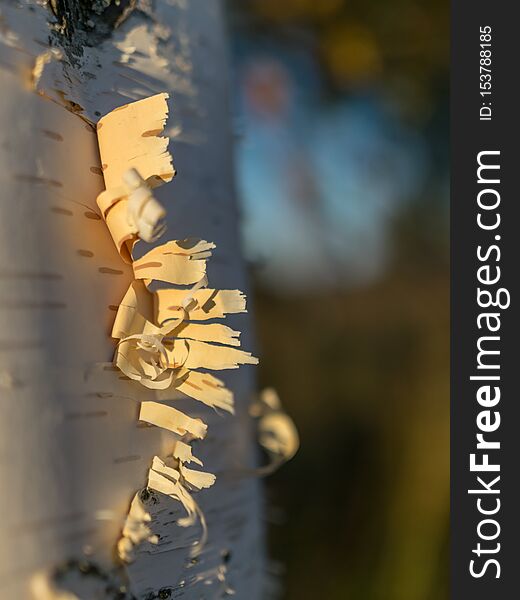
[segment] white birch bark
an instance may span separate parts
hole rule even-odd
[[[245,289],[244,268],[240,252],[231,171],[231,139],[223,26],[218,3],[208,0],[156,0],[152,8],[132,13],[110,38],[76,56],[49,53],[49,9],[37,3],[0,1],[0,389],[2,413],[0,428],[1,533],[0,538],[0,599],[30,598],[29,586],[32,575],[85,555],[108,570],[113,567],[114,549],[133,494],[144,485],[152,457],[168,450],[169,434],[155,427],[139,427],[137,418],[141,389],[136,382],[114,382],[91,368],[97,363],[111,361],[114,347],[109,334],[117,306],[131,279],[130,269],[121,262],[104,222],[97,217],[96,195],[103,189],[95,130],[89,124],[119,105],[165,90],[171,94],[168,132],[178,174],[174,182],[159,189],[157,195],[168,211],[168,240],[198,236],[218,244],[208,269],[211,287]],[[222,377],[236,394],[237,416],[220,416],[194,402],[185,402],[190,416],[202,416],[209,426],[208,438],[197,444],[196,453],[218,478],[215,486],[196,495],[208,520],[209,544],[197,564],[191,564],[185,542],[194,532],[171,525],[164,529],[175,549],[141,557],[128,571],[135,598],[157,597],[159,589],[169,589],[170,597],[192,599],[224,597],[223,574],[239,600],[262,598],[263,550],[258,483],[251,479],[235,479],[229,473],[255,461],[248,407],[253,387],[251,366]],[[229,325],[244,331],[244,346],[250,348],[246,316],[237,316]]]

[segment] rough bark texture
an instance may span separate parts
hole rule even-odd
[[[136,8],[137,4],[136,0],[50,0],[49,6],[56,19],[57,30],[62,38],[59,43],[77,50],[84,46],[92,46],[103,38],[108,37],[116,27],[122,23]]]
[[[143,486],[152,456],[168,451],[169,435],[156,428],[137,425],[139,385],[101,376],[93,365],[112,360],[113,346],[109,333],[117,306],[132,277],[118,255],[94,200],[103,187],[95,132],[90,123],[117,106],[164,90],[171,93],[172,114],[167,127],[178,175],[174,182],[158,190],[157,196],[168,209],[168,240],[195,236],[214,241],[218,246],[208,270],[212,287],[245,289],[244,272],[238,241],[237,214],[232,191],[231,142],[222,20],[218,3],[207,0],[157,0],[131,12],[109,37],[105,31],[89,34],[87,28],[103,19],[103,11],[73,16],[70,1],[53,3],[57,19],[46,5],[0,1],[0,283],[0,380],[3,418],[0,424],[0,476],[4,490],[0,502],[3,519],[0,541],[0,599],[29,598],[28,583],[35,572],[86,556],[107,571],[113,569],[113,553],[132,495]],[[197,444],[196,453],[218,477],[216,486],[196,496],[208,519],[209,543],[199,560],[191,562],[185,542],[197,534],[174,525],[181,508],[172,506],[172,523],[164,531],[168,544],[159,552],[141,557],[126,573],[136,598],[220,598],[228,585],[240,600],[262,598],[263,550],[258,483],[234,477],[232,472],[253,463],[254,456],[248,407],[253,387],[251,367],[223,377],[236,394],[237,415],[222,417],[190,401],[184,406],[191,416],[202,416],[209,426],[209,438]],[[244,346],[250,347],[246,317],[238,317],[229,324],[244,331]],[[74,18],[87,19],[88,27],[72,28]],[[111,11],[107,29],[122,15]],[[96,39],[95,48],[84,43]]]

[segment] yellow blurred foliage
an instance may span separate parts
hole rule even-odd
[[[328,71],[339,86],[356,86],[368,84],[379,77],[382,67],[382,56],[376,38],[370,30],[360,25],[347,22],[343,22],[331,26],[321,38],[321,54]]]
[[[428,118],[437,96],[445,94],[449,63],[449,4],[447,0],[335,0],[230,0],[237,11],[247,15],[251,31],[257,31],[288,44],[305,48],[321,62],[329,89],[332,93],[356,92],[358,88],[377,87],[403,116],[414,121]]]

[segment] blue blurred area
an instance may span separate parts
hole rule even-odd
[[[416,195],[423,181],[428,151],[420,137],[388,120],[376,101],[362,98],[344,100],[333,108],[323,107],[304,98],[290,104],[287,121],[266,122],[246,106],[243,113],[246,140],[237,148],[237,160],[239,191],[244,207],[244,235],[248,257],[264,265],[262,276],[273,285],[281,280],[288,286],[306,286],[331,283],[353,285],[377,276],[384,267],[388,251],[386,228],[389,219],[410,196]]]
[[[388,228],[394,218],[411,199],[419,202],[431,175],[434,158],[428,131],[401,118],[394,104],[380,89],[356,90],[329,99],[320,66],[306,48],[263,37],[257,39],[238,29],[233,31],[234,112],[237,132],[236,161],[239,195],[243,208],[243,231],[247,256],[258,268],[258,275],[265,284],[285,288],[306,288],[318,285],[354,286],[380,276],[391,254]],[[438,201],[446,206],[448,171],[446,167],[443,174],[436,173],[436,185],[445,189]]]

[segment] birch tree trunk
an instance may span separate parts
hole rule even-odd
[[[150,3],[55,0],[50,3],[0,0],[0,384],[2,415],[0,426],[1,533],[0,540],[0,599],[31,598],[30,583],[35,573],[74,570],[77,560],[95,563],[103,573],[113,570],[114,550],[133,494],[144,486],[152,457],[166,450],[169,433],[137,424],[139,386],[133,382],[115,385],[94,369],[96,364],[112,360],[114,346],[109,334],[117,307],[132,278],[129,267],[121,261],[94,200],[103,187],[94,122],[117,106],[163,91],[170,92],[170,117],[167,131],[178,174],[174,182],[159,189],[156,195],[168,211],[168,240],[194,236],[213,241],[218,245],[208,269],[212,287],[245,289],[244,268],[239,245],[231,166],[231,140],[223,24],[218,3],[208,0],[156,0]],[[93,577],[78,576],[79,598],[219,598],[234,590],[238,599],[262,599],[263,545],[258,484],[253,479],[236,479],[228,473],[254,463],[253,437],[248,412],[253,386],[251,366],[223,377],[235,394],[237,415],[223,417],[189,401],[185,411],[208,422],[208,437],[195,448],[207,470],[217,474],[217,485],[196,495],[208,521],[209,545],[198,560],[191,560],[182,536],[191,535],[172,523],[164,532],[173,542],[167,549],[141,557],[126,573],[133,597],[107,587],[103,596],[90,591]],[[247,317],[239,316],[229,324],[243,331],[248,346]]]

